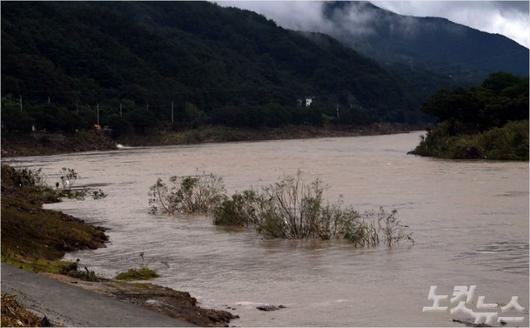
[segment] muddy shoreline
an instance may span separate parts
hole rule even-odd
[[[96,226],[62,212],[42,208],[42,204],[60,201],[58,193],[48,187],[35,183],[35,177],[28,173],[2,165],[2,205],[1,209],[2,219],[2,262],[23,270],[43,273],[57,280],[116,298],[122,301],[139,305],[170,317],[201,326],[225,326],[237,316],[223,310],[207,309],[200,307],[196,299],[188,293],[152,284],[118,281],[99,278],[87,270],[86,275],[76,264],[62,260],[65,253],[83,249],[93,249],[105,247],[108,240],[105,228]],[[4,286],[10,282],[2,281]],[[74,273],[78,278],[70,277]]]
[[[148,309],[176,319],[184,320],[194,325],[203,326],[227,326],[231,320],[238,318],[238,316],[223,310],[208,309],[200,307],[196,298],[192,297],[188,292],[179,291],[169,288],[146,282],[124,282],[111,279],[101,279],[97,282],[91,282],[63,275],[53,274],[44,274],[47,276],[67,284],[93,292],[113,297],[125,302],[142,306]]]
[[[164,132],[146,135],[129,135],[112,139],[104,134],[91,131],[82,131],[77,134],[67,135],[46,133],[26,134],[2,134],[2,148],[1,153],[3,158],[14,157],[50,155],[90,151],[115,150],[117,144],[129,146],[152,146],[185,145],[209,143],[276,140],[317,138],[328,137],[345,137],[379,135],[402,133],[426,129],[427,125],[415,125],[395,123],[375,123],[365,126],[324,126],[320,127],[308,126],[289,126],[278,128],[263,129],[231,128],[220,126],[207,126],[194,129],[187,129]]]

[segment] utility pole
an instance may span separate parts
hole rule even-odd
[[[120,118],[122,118],[122,103],[120,103]]]
[[[19,97],[19,104],[20,110],[22,113],[23,109],[22,97],[20,94]]]
[[[340,108],[338,104],[336,106],[336,116],[338,120],[340,117]]]
[[[99,111],[99,104],[97,104],[96,111],[97,125],[101,124],[100,123],[100,119],[99,118],[100,114],[99,113],[100,109]]]
[[[171,101],[171,121],[173,127],[174,121],[174,103],[175,102]]]

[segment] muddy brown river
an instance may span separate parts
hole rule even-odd
[[[61,167],[75,168],[82,176],[78,184],[97,184],[109,197],[99,200],[67,201],[47,206],[109,228],[110,242],[106,248],[69,254],[68,259],[78,259],[100,275],[111,277],[118,271],[143,264],[139,252],[145,253],[143,261],[162,275],[155,283],[191,292],[203,305],[223,309],[230,307],[242,318],[231,323],[246,326],[455,326],[450,312],[424,313],[422,308],[433,304],[427,298],[430,286],[438,285],[437,293],[452,296],[454,285],[476,285],[476,296],[485,296],[486,303],[506,304],[516,295],[524,308],[524,325],[528,325],[528,196],[528,163],[440,160],[406,155],[418,142],[421,132],[380,136],[232,143],[139,148],[115,151],[19,158],[11,160],[14,165],[41,168],[53,185]],[[213,225],[208,217],[165,217],[148,215],[148,188],[160,177],[211,172],[222,176],[229,192],[270,183],[287,174],[294,175],[299,168],[307,179],[319,177],[328,185],[327,198],[331,200],[342,198],[345,204],[363,210],[379,208],[397,209],[402,222],[410,226],[416,241],[414,247],[406,243],[396,248],[355,249],[347,243],[332,241],[323,242],[264,240],[251,231],[228,231]],[[265,304],[284,304],[287,308],[272,312],[257,311],[255,306]],[[517,316],[516,312],[502,314]]]

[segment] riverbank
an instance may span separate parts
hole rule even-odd
[[[528,77],[519,77],[506,73],[494,73],[487,77],[480,85],[439,91],[429,97],[422,106],[422,111],[437,118],[438,122],[430,129],[420,143],[411,153],[418,155],[449,159],[473,159],[523,161],[529,161],[529,126]]]
[[[224,326],[237,317],[226,311],[201,308],[193,297],[187,293],[151,284],[137,284],[99,278],[89,271],[78,271],[77,264],[61,260],[66,252],[104,247],[108,240],[103,228],[97,227],[64,213],[41,208],[43,204],[60,201],[58,193],[45,185],[36,173],[28,170],[17,170],[3,164],[2,169],[1,236],[2,262],[11,265],[14,271],[17,268],[29,271],[48,274],[53,279],[76,286],[90,286],[90,293],[98,293],[152,310],[182,321],[203,326]],[[35,284],[33,288],[23,291],[23,295],[35,295],[44,308],[48,309],[46,295],[60,294],[64,288],[57,284],[49,283],[49,290],[42,289],[38,283],[40,275],[30,275],[21,286],[26,286],[31,282]],[[77,293],[69,291],[62,301],[63,307],[59,304],[54,311],[58,315],[76,316],[67,305],[78,302]],[[9,276],[4,276],[5,268],[2,264],[2,289],[13,284],[12,279],[19,279],[20,274],[15,273]],[[95,326],[110,325],[93,317],[93,321],[82,321],[81,325]],[[35,302],[19,300],[27,307]],[[17,295],[17,287],[10,292]],[[86,312],[91,316],[98,311]],[[88,304],[98,303],[96,298]],[[134,320],[127,325],[137,325]],[[154,326],[162,324],[155,321]],[[124,321],[117,325],[126,325]],[[73,274],[76,278],[68,277]],[[50,315],[44,311],[43,315]]]
[[[277,140],[319,138],[324,137],[340,137],[393,134],[424,129],[424,126],[416,125],[410,125],[395,123],[376,123],[366,126],[324,126],[320,127],[310,126],[288,126],[277,128],[258,129],[240,128],[232,128],[221,126],[208,126],[195,129],[190,129],[174,132],[161,133],[148,136],[140,136],[136,135],[123,137],[118,139],[119,143],[130,146],[148,146],[169,145],[192,144],[225,142]]]
[[[61,272],[69,263],[60,260],[67,252],[85,249],[93,249],[104,247],[107,240],[104,229],[88,224],[81,220],[64,213],[41,208],[43,204],[60,201],[58,192],[42,184],[39,174],[29,170],[18,170],[6,165],[2,165],[1,198],[1,237],[2,261],[30,271],[36,271]]]
[[[288,126],[277,128],[260,129],[240,128],[233,128],[222,126],[206,126],[193,129],[186,129],[174,131],[167,131],[146,135],[128,135],[119,137],[115,140],[103,134],[92,131],[84,131],[68,136],[57,134],[43,134],[21,135],[6,134],[2,135],[2,157],[50,155],[73,152],[116,149],[116,144],[121,144],[129,146],[147,146],[180,145],[222,142],[252,141],[317,138],[322,137],[340,137],[393,134],[425,129],[425,125],[411,125],[395,123],[375,123],[367,126]]]
[[[42,133],[24,134],[2,133],[1,150],[2,157],[31,156],[50,155],[64,153],[116,149],[115,142],[104,134],[94,131],[83,130],[70,135],[65,135],[58,133]]]
[[[521,120],[507,123],[501,127],[495,127],[482,132],[453,134],[451,131],[451,125],[447,122],[442,122],[433,127],[421,141],[419,145],[409,153],[417,155],[448,159],[473,159],[496,160],[521,161],[528,161],[529,157],[529,147],[528,120]]]

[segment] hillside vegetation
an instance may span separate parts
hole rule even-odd
[[[69,132],[94,126],[99,104],[100,124],[112,127],[115,135],[152,132],[171,128],[171,103],[174,109],[174,127],[193,127],[209,124],[237,127],[276,127],[288,124],[321,125],[325,120],[343,124],[362,124],[375,121],[412,122],[418,120],[418,111],[400,79],[382,69],[379,65],[327,36],[319,34],[310,39],[300,33],[284,29],[256,13],[233,8],[224,8],[205,2],[3,2],[2,7],[2,111],[11,118],[3,128],[9,131],[30,131],[33,124],[37,130]],[[307,96],[315,99],[309,108],[302,104]],[[341,112],[337,116],[337,104]]]
[[[490,75],[479,87],[461,88],[450,90],[442,90],[430,97],[423,107],[423,111],[437,117],[439,121],[427,134],[413,152],[418,155],[460,159],[528,160],[529,156],[528,112],[529,108],[528,96],[528,78],[520,78],[504,72]]]

